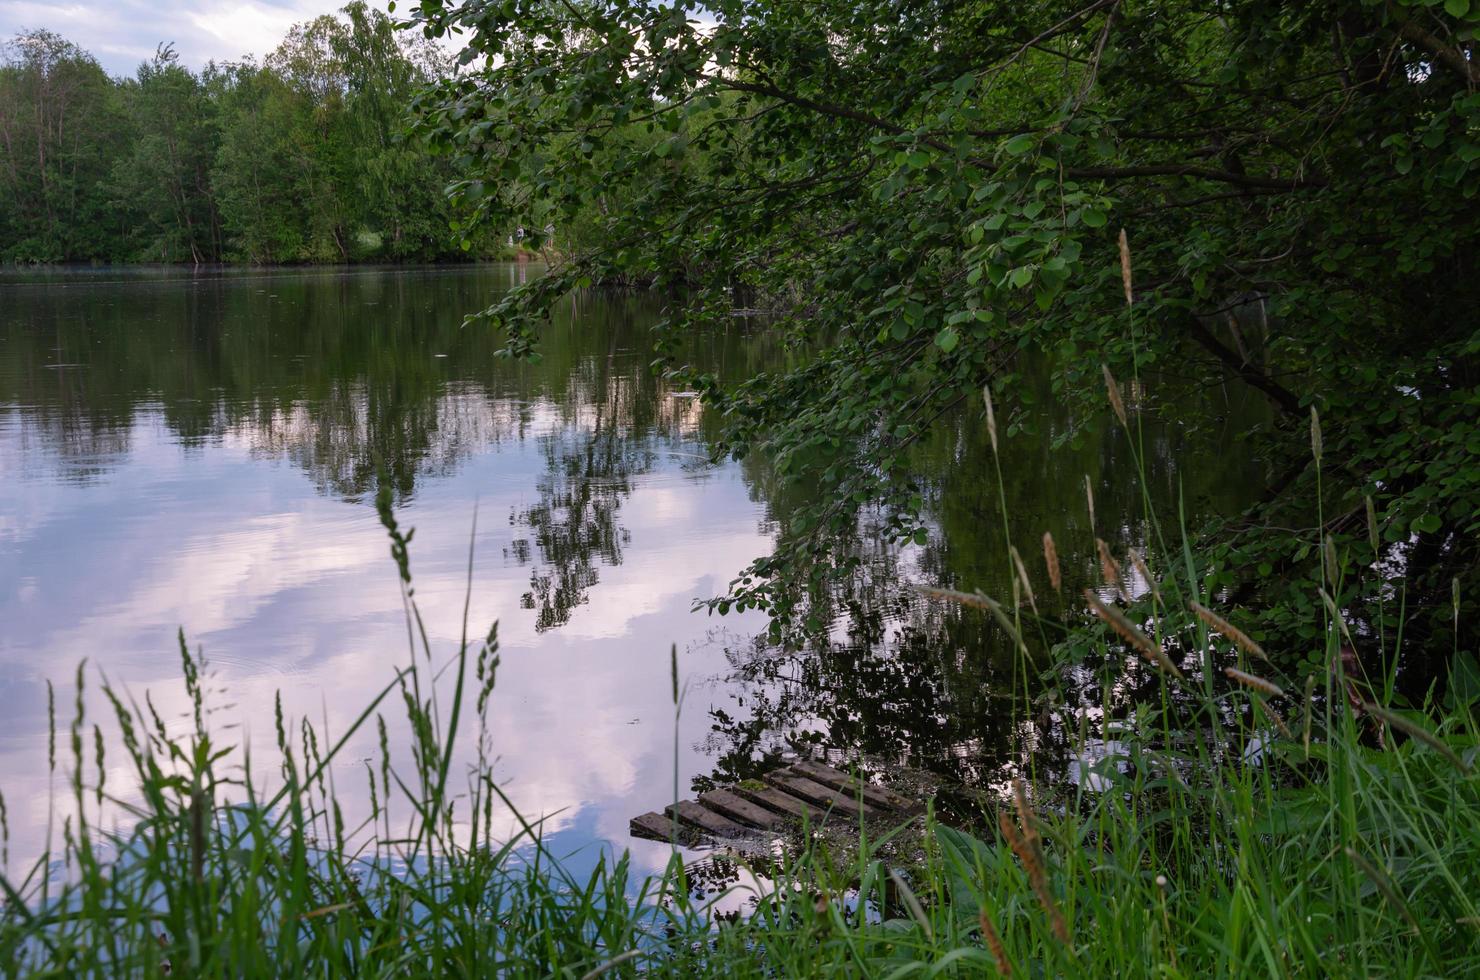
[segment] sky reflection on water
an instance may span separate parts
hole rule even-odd
[[[416,475],[397,505],[401,524],[417,527],[411,556],[415,593],[439,659],[456,650],[468,580],[467,556],[476,508],[470,630],[478,636],[496,619],[504,658],[490,715],[490,738],[506,790],[527,816],[547,815],[558,848],[600,839],[628,844],[627,820],[672,795],[674,739],[668,649],[677,643],[685,676],[708,679],[724,668],[725,639],[762,626],[753,616],[712,620],[689,610],[767,546],[762,514],[735,465],[709,466],[697,436],[698,404],[663,392],[648,375],[641,310],[616,323],[601,306],[570,312],[565,331],[589,334],[555,369],[566,373],[549,386],[541,369],[493,362],[486,344],[459,352],[461,316],[508,283],[509,269],[391,273],[395,287],[361,277],[297,276],[273,292],[299,291],[296,307],[252,326],[258,280],[206,286],[214,302],[190,304],[202,347],[233,331],[287,332],[331,290],[343,298],[328,309],[403,318],[399,364],[354,363],[322,377],[212,357],[205,414],[184,407],[189,380],[161,378],[89,353],[119,341],[93,335],[105,329],[146,331],[157,350],[170,299],[144,303],[118,292],[201,289],[197,284],[145,282],[74,290],[75,304],[32,286],[6,286],[22,314],[0,331],[0,623],[0,774],[21,854],[46,822],[46,679],[58,684],[58,704],[69,707],[72,669],[81,658],[140,695],[148,688],[167,718],[184,721],[175,630],[182,627],[211,663],[218,725],[240,724],[259,764],[274,757],[273,698],[281,690],[285,712],[341,732],[408,658],[394,565],[367,491],[355,485],[367,452],[410,416],[429,430],[404,436],[408,455],[391,464]],[[681,784],[704,769],[707,685],[692,688],[678,741]],[[355,739],[341,760],[339,792],[366,804],[360,761],[376,752],[372,728]],[[84,364],[57,372],[36,352],[59,335]],[[366,286],[398,292],[396,303],[364,303]],[[661,864],[666,848],[639,843],[639,860]],[[117,756],[108,759],[110,786],[128,783]],[[145,374],[142,384],[97,379],[106,373]],[[413,384],[428,395],[386,408]],[[404,365],[418,354],[444,374],[426,383],[427,364]],[[266,378],[234,388],[234,373]]]

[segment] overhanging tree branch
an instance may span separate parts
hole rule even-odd
[[[1398,18],[1399,33],[1405,39],[1425,49],[1441,64],[1462,76],[1471,87],[1480,86],[1480,68],[1466,56],[1465,52],[1444,42],[1410,17],[1405,16],[1390,3],[1387,10]]]
[[[1244,382],[1266,394],[1283,412],[1299,415],[1301,406],[1299,398],[1292,392],[1244,360],[1234,351],[1217,339],[1195,315],[1188,318],[1188,332],[1192,339],[1213,355]]]
[[[871,127],[898,135],[911,132],[904,127],[876,116],[846,107],[823,103],[806,97],[788,93],[772,85],[749,82],[714,75],[700,74],[700,78],[731,90],[772,97],[792,105],[819,113],[862,123]],[[922,140],[945,151],[950,148],[944,144],[927,139]]]
[[[1080,179],[1126,179],[1163,176],[1184,176],[1253,188],[1284,190],[1325,187],[1326,183],[1323,179],[1303,177],[1289,179],[1245,174],[1188,164],[1156,164],[1150,165],[1119,167],[1093,167],[1065,168],[1065,176]]]

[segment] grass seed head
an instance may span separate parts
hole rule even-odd
[[[1005,948],[1000,935],[992,923],[987,907],[984,902],[979,910],[979,922],[983,939],[991,952],[995,962],[996,969],[1001,977],[1010,977],[1012,973],[1011,964],[1006,954]]]
[[[1126,598],[1125,591],[1122,585],[1118,565],[1114,560],[1107,543],[1101,539],[1096,538],[1096,545],[1103,577],[1106,584],[1113,588],[1122,598]]]
[[[1375,507],[1371,495],[1364,496],[1369,544],[1373,551],[1375,561],[1379,552],[1380,544]]]
[[[1182,680],[1183,674],[1172,662],[1166,653],[1118,610],[1106,604],[1091,589],[1084,589],[1084,595],[1092,610],[1118,634],[1133,646],[1151,663],[1163,671]]]
[[[1034,816],[1028,796],[1026,782],[1020,778],[1015,778],[1012,783],[1014,805],[1017,812],[1024,839],[1031,845],[1037,846],[1039,839]]]
[[[1060,565],[1054,540],[1050,532],[1045,532],[1043,536],[1043,554],[1051,585],[1056,592],[1060,590],[1062,582]]]
[[[979,592],[972,593],[926,586],[915,586],[916,591],[928,596],[941,599],[974,608],[987,610],[1015,643],[1017,647],[1026,653],[1027,649],[1026,645],[1001,603]]]
[[[1156,602],[1160,603],[1162,599],[1157,582],[1144,558],[1137,549],[1131,548],[1128,553],[1134,567],[1146,582],[1151,591]]]
[[[1262,647],[1243,632],[1210,609],[1194,601],[1188,604],[1196,616],[1210,627],[1230,640],[1246,652],[1267,662],[1272,662]]]
[[[1126,229],[1122,228],[1119,233],[1118,242],[1121,273],[1124,296],[1128,307],[1133,305],[1133,290],[1131,256]]]
[[[983,391],[987,428],[990,441],[994,455],[998,453],[998,437],[993,404],[990,387],[983,385]]]
[[[1226,676],[1235,682],[1271,697],[1282,697],[1285,693],[1282,688],[1270,681],[1261,677],[1241,671],[1232,667],[1227,667],[1224,672]]]
[[[1293,732],[1285,721],[1281,714],[1260,698],[1259,703],[1260,708],[1264,713],[1276,726],[1285,737],[1292,740],[1294,739]]]
[[[1322,463],[1323,447],[1322,435],[1319,417],[1316,407],[1312,405],[1310,411],[1310,437],[1313,456],[1318,467]]]
[[[1340,634],[1348,646],[1354,648],[1355,646],[1343,617],[1340,609],[1330,594],[1323,588],[1318,588],[1318,593],[1330,616],[1337,626]]]
[[[1112,408],[1122,426],[1128,428],[1128,417],[1118,384],[1107,364],[1102,364],[1102,369],[1107,388],[1108,397]]]
[[[1018,550],[1015,546],[1010,546],[1010,554],[1022,589],[1035,615],[1038,611],[1035,596],[1023,561]]]
[[[1014,798],[1023,827],[1023,832],[1019,833],[1006,813],[999,810],[998,817],[999,829],[1022,864],[1035,894],[1049,917],[1052,930],[1057,940],[1067,946],[1071,941],[1067,922],[1054,899],[1048,880],[1040,840],[1034,826],[1032,815],[1027,803],[1025,786],[1020,779],[1014,781]]]

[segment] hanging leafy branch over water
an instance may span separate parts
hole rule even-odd
[[[387,16],[360,3],[350,3],[340,17],[322,16],[298,26],[266,60],[209,65],[197,74],[182,65],[174,48],[165,45],[130,78],[109,78],[89,53],[47,31],[25,32],[5,45],[0,63],[0,261],[335,262],[364,259],[415,260],[463,254],[442,190],[452,175],[446,163],[403,134],[411,92],[449,69],[440,48],[396,33]]]
[[[808,610],[804,589],[850,569],[829,539],[852,528],[859,507],[881,501],[900,539],[925,535],[906,454],[935,422],[992,384],[1004,439],[1033,427],[1018,381],[1024,351],[1054,358],[1056,397],[1102,414],[1106,364],[1151,412],[1183,390],[1245,385],[1269,401],[1271,419],[1235,448],[1265,464],[1264,504],[1214,530],[1210,584],[1243,603],[1262,591],[1260,630],[1283,655],[1316,655],[1308,586],[1325,581],[1343,607],[1403,584],[1433,650],[1473,647],[1475,616],[1445,614],[1452,579],[1475,596],[1480,503],[1475,250],[1480,229],[1480,70],[1473,56],[1480,4],[1325,2],[824,2],[820,3],[418,0],[409,19],[432,38],[461,33],[465,71],[419,102],[423,132],[454,155],[463,175],[453,194],[490,227],[553,228],[570,261],[483,314],[517,354],[531,350],[550,302],[586,281],[651,281],[684,297],[671,307],[667,336],[745,307],[773,311],[769,329],[821,350],[794,368],[726,386],[670,357],[669,365],[728,419],[726,451],[766,450],[789,478],[822,488],[826,503],[800,512],[784,527],[777,553],[751,566],[716,607],[765,606],[786,619]],[[1318,491],[1305,443],[1310,408],[1324,419],[1327,479]],[[1116,238],[1126,228],[1136,273],[1122,282]],[[1392,624],[1370,620],[1358,634],[1370,639]],[[1074,430],[1036,435],[1072,441]]]

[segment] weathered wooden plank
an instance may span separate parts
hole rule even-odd
[[[649,812],[630,819],[629,832],[636,837],[658,840],[671,840],[673,822],[670,817],[654,812]]]
[[[680,821],[697,827],[709,833],[725,836],[744,836],[747,830],[739,824],[692,801],[681,801],[666,808],[666,812],[677,817]]]
[[[702,806],[732,820],[748,826],[767,831],[778,829],[786,823],[785,818],[726,789],[718,789],[698,797],[697,802]]]
[[[860,812],[858,805],[854,800],[822,784],[798,774],[783,770],[765,774],[764,779],[785,793],[826,809],[831,809],[846,816],[857,818]]]
[[[806,814],[810,814],[810,818],[814,823],[820,821],[825,815],[824,809],[785,794],[773,787],[758,788],[751,786],[738,785],[732,788],[736,793],[757,804],[782,814],[799,820]]]
[[[818,762],[804,761],[792,765],[792,770],[856,799],[861,788],[864,802],[885,809],[902,809],[909,806],[909,799],[884,787],[875,786],[845,772]]]
[[[630,820],[632,835],[660,840],[670,839],[676,819],[680,838],[689,843],[709,837],[728,838],[754,837],[757,831],[772,833],[782,831],[788,822],[805,818],[818,825],[830,816],[849,821],[895,813],[900,820],[922,809],[920,803],[889,786],[877,785],[821,761],[799,761],[765,775],[762,782],[755,781],[719,788],[666,808],[666,813],[647,813]]]

